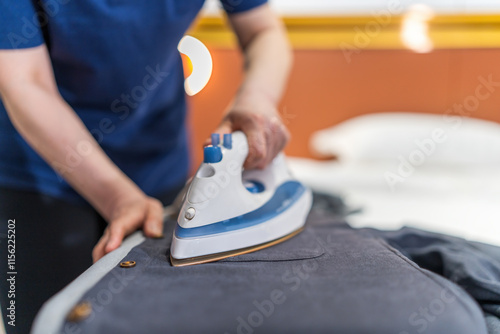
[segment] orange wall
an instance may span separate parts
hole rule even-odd
[[[292,140],[286,149],[286,153],[291,156],[312,157],[308,147],[309,137],[314,131],[329,127],[353,116],[369,113],[385,111],[414,111],[430,113],[443,113],[455,103],[462,103],[467,96],[472,95],[479,84],[478,77],[492,75],[493,81],[500,81],[500,49],[478,49],[476,50],[440,50],[427,54],[418,54],[404,50],[365,51],[352,55],[352,61],[348,64],[341,51],[335,50],[316,51],[308,50],[295,51],[295,62],[289,85],[280,107],[280,111],[292,134]],[[223,111],[236,91],[241,77],[241,58],[236,50],[211,50],[214,64],[213,76],[205,89],[197,95],[189,99],[194,166],[200,163],[202,142],[216,126],[219,121]],[[472,116],[500,122],[500,86],[487,99],[481,102],[477,110],[473,111]]]

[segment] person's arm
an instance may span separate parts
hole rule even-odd
[[[145,234],[149,236],[160,236],[162,232],[162,206],[160,202],[145,195],[107,156],[72,109],[59,94],[55,81],[48,53],[45,44],[37,47],[18,50],[0,50],[0,95],[12,123],[25,140],[57,171],[66,179],[68,183],[84,197],[110,224],[102,238],[96,246],[93,253],[94,260],[117,248],[125,236],[143,226]],[[75,151],[79,158],[75,159]]]
[[[232,27],[237,36],[245,57],[245,77],[223,120],[215,132],[220,133],[226,133],[241,129],[247,135],[250,149],[245,165],[246,168],[263,168],[284,148],[290,136],[280,117],[277,106],[285,87],[292,61],[292,54],[283,25],[267,4],[245,12],[228,15]]]

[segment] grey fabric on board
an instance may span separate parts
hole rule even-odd
[[[444,277],[460,286],[480,304],[485,315],[489,333],[500,333],[500,248],[494,246],[476,242],[472,242],[459,238],[436,233],[432,233],[408,227],[405,227],[397,231],[381,231],[369,229],[360,232],[367,232],[371,235],[381,237],[407,257],[423,268],[427,269]]]
[[[293,239],[267,249],[213,263],[179,268],[172,267],[168,259],[174,221],[166,221],[164,239],[149,239],[131,250],[124,260],[134,260],[138,264],[132,268],[114,268],[80,299],[92,302],[93,312],[89,318],[79,323],[64,323],[61,333],[313,333],[387,333],[406,334],[421,333],[434,334],[487,333],[484,316],[478,304],[458,285],[418,266],[372,231],[351,229],[342,219],[333,219],[322,214],[314,213],[309,216],[306,230]]]

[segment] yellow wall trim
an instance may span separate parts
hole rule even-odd
[[[394,16],[384,22],[379,20],[372,16],[357,16],[355,17],[296,17],[283,19],[292,45],[296,49],[331,50],[392,49],[406,49],[401,40],[400,34],[403,16]],[[438,15],[429,20],[429,36],[435,49],[482,48],[500,48],[500,15]],[[231,31],[222,17],[202,17],[196,24],[189,34],[201,40],[210,48],[232,49],[236,47],[236,41]],[[375,29],[368,34],[367,28]]]

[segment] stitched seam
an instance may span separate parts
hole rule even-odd
[[[444,286],[441,282],[437,280],[422,268],[412,261],[405,257],[401,254],[394,248],[388,244],[385,240],[378,238],[373,238],[379,243],[390,251],[399,258],[405,262],[409,264],[418,272],[422,274],[428,278],[442,288],[449,290],[449,287]],[[476,306],[482,313],[482,309],[478,302],[464,289],[457,284],[453,282],[448,280],[450,283],[463,292],[463,295],[467,296]],[[463,309],[466,311],[469,309],[466,306],[466,301],[463,300],[463,296],[457,296],[456,300],[458,300]],[[486,323],[483,324],[486,326]]]
[[[300,261],[316,259],[321,257],[325,255],[326,253],[327,252],[320,253],[322,254],[307,257],[288,259],[278,259],[274,260],[262,259],[247,260],[229,261],[224,261],[224,259],[223,259],[219,261],[215,261],[214,263],[219,263],[217,262],[224,263],[238,263],[259,262],[285,262]]]

